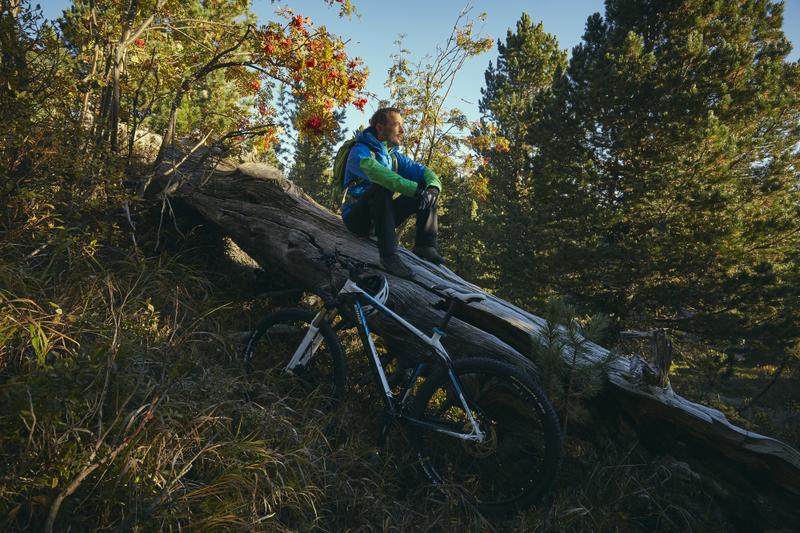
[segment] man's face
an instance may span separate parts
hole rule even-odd
[[[378,141],[385,141],[391,147],[400,145],[402,141],[402,137],[404,132],[403,127],[403,117],[398,113],[393,112],[388,114],[386,124],[377,124],[375,128],[377,135]]]

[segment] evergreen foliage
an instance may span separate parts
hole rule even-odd
[[[562,420],[563,430],[566,435],[569,421],[574,421],[580,424],[586,424],[590,419],[586,406],[587,402],[599,394],[605,383],[608,368],[618,358],[613,352],[605,359],[595,364],[580,364],[586,352],[588,342],[601,343],[608,332],[608,316],[598,314],[582,321],[577,317],[575,307],[558,298],[553,298],[546,302],[543,313],[546,323],[540,334],[532,336],[532,360],[536,362],[540,373],[540,378],[549,398],[553,403]]]
[[[482,92],[480,107],[483,116],[480,126],[472,133],[478,141],[475,145],[483,163],[480,173],[488,180],[488,193],[483,211],[484,239],[491,244],[485,266],[492,269],[494,283],[509,298],[516,299],[529,297],[542,291],[541,283],[537,285],[539,268],[528,254],[517,253],[522,249],[537,245],[531,222],[537,218],[532,187],[531,159],[536,155],[536,147],[530,143],[528,131],[531,126],[540,122],[542,110],[552,92],[552,86],[566,67],[566,52],[559,48],[556,38],[545,32],[542,23],[534,25],[529,15],[524,12],[516,25],[516,32],[508,31],[505,42],[497,40],[498,54],[496,66],[490,65],[485,74],[486,85]]]
[[[335,212],[338,212],[342,197],[341,183],[334,183],[332,168],[336,145],[344,139],[346,131],[342,131],[341,126],[345,119],[345,115],[343,111],[333,114],[337,125],[332,131],[330,135],[324,136],[299,134],[294,149],[293,165],[287,176],[320,204]]]
[[[531,266],[512,269],[506,275],[532,281],[530,301],[553,293],[567,295],[581,309],[608,313],[616,322],[670,326],[698,335],[732,354],[753,353],[773,358],[800,335],[800,297],[799,270],[800,225],[797,174],[800,109],[800,66],[785,61],[791,47],[782,32],[782,5],[760,0],[733,2],[620,0],[607,2],[605,18],[596,13],[587,22],[583,42],[574,49],[565,76],[550,78],[556,68],[545,66],[542,79],[554,79],[553,93],[531,117],[525,141],[535,149],[529,165],[518,166],[529,191],[523,208],[528,227],[519,232],[519,246],[502,257]],[[488,72],[483,108],[492,113],[506,97],[495,89],[504,62]],[[491,187],[502,191],[502,179]],[[517,31],[528,31],[522,22]]]

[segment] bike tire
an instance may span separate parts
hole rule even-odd
[[[268,384],[273,394],[279,394],[283,401],[294,403],[294,407],[301,404],[323,412],[333,409],[341,400],[345,392],[347,371],[343,348],[332,328],[325,322],[321,323],[319,331],[323,341],[307,365],[290,373],[285,372],[285,368],[307,331],[317,313],[301,308],[288,308],[276,311],[263,318],[249,336],[243,354],[245,370],[249,380]]]
[[[561,430],[557,416],[543,391],[523,372],[507,363],[485,358],[465,358],[453,362],[453,368],[469,407],[487,439],[482,443],[469,442],[428,429],[413,425],[409,426],[410,440],[416,451],[422,471],[433,484],[458,486],[481,512],[492,515],[503,515],[529,508],[551,491],[558,475],[563,455]],[[440,368],[421,385],[416,395],[409,414],[419,420],[445,425],[462,432],[469,432],[470,424],[445,368]]]

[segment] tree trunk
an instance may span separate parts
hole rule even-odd
[[[121,88],[120,88],[123,63],[124,50],[123,45],[118,43],[114,47],[112,53],[112,85],[109,120],[109,126],[111,146],[112,151],[117,152],[119,151],[118,131],[119,127],[119,117],[121,102]]]
[[[286,273],[308,290],[330,298],[344,282],[346,270],[330,261],[333,252],[381,271],[376,244],[369,239],[357,238],[348,232],[338,216],[321,207],[272,167],[253,163],[236,166],[223,162],[209,171],[207,154],[193,154],[177,172],[171,174],[169,192],[198,211],[206,219],[222,228],[238,245],[264,267]],[[665,387],[645,383],[642,359],[616,358],[610,363],[603,407],[624,413],[645,443],[656,444],[700,467],[711,469],[748,501],[757,493],[787,503],[780,506],[787,514],[797,513],[800,496],[800,453],[787,444],[732,425],[720,411],[688,401],[675,393],[667,382]],[[390,283],[389,307],[427,331],[444,313],[435,307],[442,299],[438,284],[464,291],[482,293],[486,299],[461,309],[443,341],[453,356],[490,355],[535,370],[535,361],[531,361],[532,337],[542,330],[545,320],[481,290],[448,269],[432,265],[401,249],[400,254],[415,272],[412,280],[400,279],[386,274]],[[419,348],[385,318],[376,317],[372,326],[392,348],[412,352]],[[609,351],[589,342],[587,353],[576,362],[580,365],[602,361],[609,357]]]

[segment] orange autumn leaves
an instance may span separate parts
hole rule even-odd
[[[466,139],[466,144],[478,153],[483,154],[483,164],[488,164],[488,160],[490,152],[508,153],[510,150],[510,144],[509,140],[500,134],[497,129],[496,125],[490,123],[484,125]]]
[[[315,27],[308,17],[295,14],[287,8],[279,12],[287,19],[286,23],[271,22],[257,33],[258,42],[264,57],[262,74],[286,83],[301,103],[295,123],[301,132],[308,134],[326,134],[334,130],[337,125],[334,115],[334,108],[351,104],[362,111],[368,100],[362,95],[368,72],[362,65],[361,60],[348,58],[342,40],[328,33],[325,27]]]

